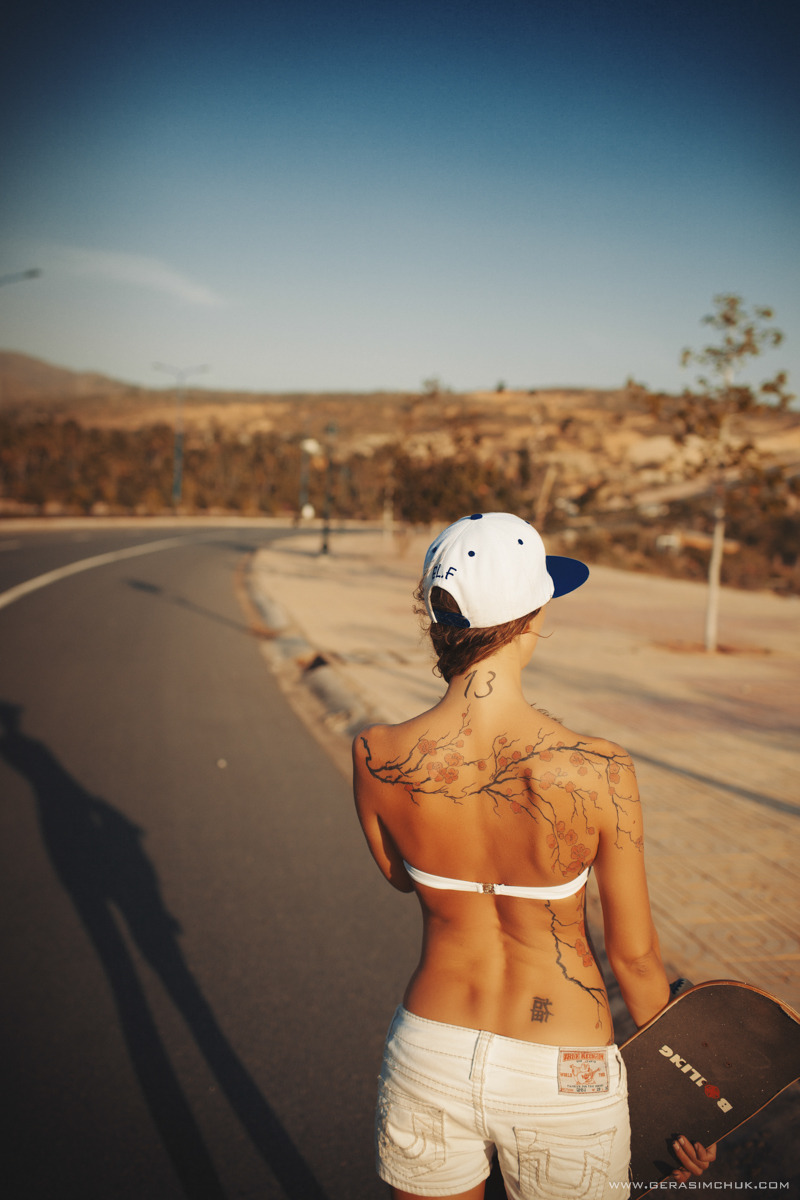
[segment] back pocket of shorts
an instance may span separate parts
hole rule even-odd
[[[395,1091],[382,1079],[379,1083],[379,1091],[376,1124],[377,1155],[395,1179],[406,1182],[421,1181],[431,1172],[445,1163],[444,1114],[442,1109],[410,1099]]]
[[[515,1128],[519,1166],[519,1180],[521,1189],[525,1197],[572,1200],[597,1200],[603,1195],[611,1161],[611,1152],[616,1130],[612,1129],[584,1134],[566,1135]]]

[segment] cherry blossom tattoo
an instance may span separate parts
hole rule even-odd
[[[565,979],[580,988],[593,1002],[596,1008],[596,1019],[595,1028],[602,1028],[604,1015],[610,1017],[610,1009],[605,988],[602,984],[591,986],[570,971],[578,972],[580,968],[594,968],[596,964],[585,925],[585,900],[582,895],[578,900],[572,920],[559,920],[550,900],[544,903],[550,914],[551,931],[555,942],[557,963]]]
[[[599,791],[610,797],[616,819],[615,844],[620,848],[626,841],[642,850],[642,837],[634,836],[633,809],[637,804],[632,763],[623,751],[603,753],[579,737],[569,744],[541,728],[529,743],[498,733],[486,758],[470,757],[469,742],[472,733],[468,709],[462,713],[459,728],[438,738],[421,736],[406,754],[381,764],[375,762],[366,736],[362,736],[368,770],[375,779],[401,787],[415,805],[427,797],[442,796],[458,806],[485,797],[497,812],[507,809],[544,825],[554,871],[568,881],[591,864],[592,850],[583,839],[594,840],[596,814],[600,808]]]

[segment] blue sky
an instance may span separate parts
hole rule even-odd
[[[493,3],[226,0],[104,2],[29,0],[3,19],[0,233],[0,275],[39,266],[41,278],[0,288],[0,347],[154,386],[168,384],[152,363],[211,368],[198,384],[252,390],[416,389],[431,375],[453,388],[621,385],[629,375],[656,388],[678,389],[692,379],[679,365],[680,350],[707,338],[700,321],[717,293],[735,291],[752,304],[771,304],[787,341],[756,366],[758,379],[784,367],[800,393],[799,189],[800,160],[799,10],[793,0],[497,0]]]

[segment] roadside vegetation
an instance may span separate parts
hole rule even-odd
[[[330,470],[324,452],[303,465],[302,437],[257,432],[243,439],[221,428],[210,434],[189,433],[184,444],[181,513],[201,515],[239,514],[299,518],[302,477],[306,477],[304,501],[321,515],[329,491],[333,519],[380,520],[389,509],[393,520],[409,525],[442,524],[474,509],[511,510],[533,519],[547,483],[547,468],[523,451],[488,459],[465,450],[441,458],[412,456],[400,442],[381,445],[372,454],[334,452]],[[174,435],[166,423],[131,431],[84,426],[74,419],[43,418],[27,423],[0,421],[0,476],[3,482],[4,515],[163,515],[172,513]],[[712,538],[717,484],[668,503],[607,505],[599,477],[577,494],[566,472],[550,487],[544,524],[552,544],[597,562],[692,579],[705,579]],[[721,578],[730,585],[800,594],[800,476],[789,477],[780,466],[759,466],[726,490],[726,546]]]
[[[499,384],[492,391],[456,394],[432,376],[416,394],[250,395],[129,388],[95,376],[78,376],[19,355],[0,354],[0,517],[76,515],[105,516],[221,515],[274,516],[302,520],[311,512],[338,520],[382,520],[405,526],[440,525],[474,510],[513,510],[543,528],[554,551],[582,554],[592,562],[692,579],[738,586],[800,595],[800,422],[782,372],[755,388],[741,381],[741,367],[782,341],[768,308],[747,309],[738,296],[724,295],[703,322],[717,333],[716,343],[684,354],[684,363],[707,371],[679,396],[655,393],[632,380],[618,390],[557,389],[520,391]],[[711,603],[706,647],[715,635]]]

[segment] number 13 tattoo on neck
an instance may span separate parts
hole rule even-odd
[[[472,694],[475,699],[480,699],[488,697],[493,691],[492,682],[496,677],[496,673],[490,670],[488,674],[490,676],[486,682],[487,691],[478,692],[473,689]],[[475,669],[466,676],[468,681],[464,693],[464,697],[468,696],[478,672]]]

